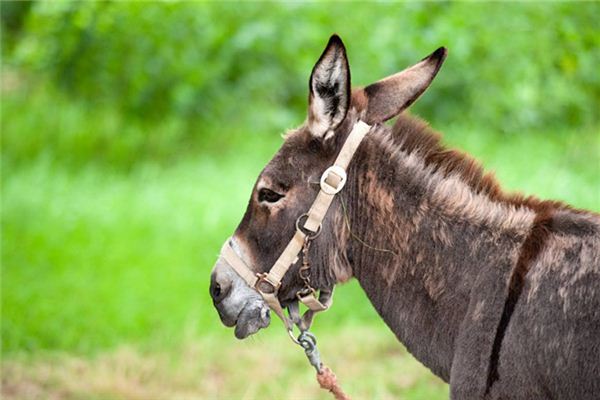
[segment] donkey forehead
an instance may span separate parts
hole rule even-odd
[[[291,152],[287,154],[278,153],[266,166],[260,174],[256,187],[258,190],[264,187],[275,189],[279,189],[286,190],[300,178],[303,169],[298,155]]]
[[[295,131],[293,135],[286,135],[285,140],[281,147],[264,169],[258,182],[267,185],[285,185],[302,178],[305,174],[319,166],[326,159],[326,155],[319,151],[318,145],[311,143],[315,139],[310,133],[304,130]]]

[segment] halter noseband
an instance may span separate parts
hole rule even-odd
[[[228,238],[221,249],[221,255],[240,277],[244,279],[248,285],[258,291],[264,300],[283,322],[293,341],[298,343],[293,334],[294,323],[303,334],[310,328],[314,314],[328,309],[332,303],[333,289],[320,289],[318,298],[315,290],[308,283],[307,276],[303,277],[306,287],[297,293],[297,299],[309,308],[300,318],[298,301],[292,302],[288,307],[289,317],[285,315],[277,296],[283,277],[294,263],[298,260],[299,253],[303,252],[304,260],[304,265],[308,270],[307,254],[309,242],[319,235],[322,222],[336,194],[340,192],[344,186],[347,178],[346,170],[353,156],[363,139],[370,130],[371,126],[359,120],[354,126],[338,155],[333,165],[327,168],[323,173],[320,180],[320,190],[308,212],[300,216],[296,221],[296,232],[268,273],[257,273],[252,270],[233,249]],[[304,217],[306,221],[302,224]]]

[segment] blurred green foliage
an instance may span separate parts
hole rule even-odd
[[[440,127],[455,124],[476,126],[503,133],[598,124],[598,113],[594,108],[600,101],[600,75],[596,72],[600,61],[600,39],[595,20],[600,12],[599,3],[331,3],[327,4],[215,3],[64,2],[38,2],[30,9],[23,5],[3,20],[3,31],[11,32],[3,64],[31,74],[24,81],[43,75],[51,81],[53,87],[80,100],[80,107],[110,110],[105,130],[53,139],[55,129],[46,136],[38,128],[28,148],[14,143],[22,140],[21,133],[7,131],[8,156],[21,161],[54,146],[58,158],[98,158],[129,164],[132,158],[120,155],[124,149],[141,157],[169,157],[194,147],[212,133],[226,135],[231,131],[264,132],[299,123],[305,114],[308,74],[331,32],[338,32],[347,44],[355,84],[364,85],[411,65],[441,45],[449,47],[449,58],[431,90],[414,106],[416,112]],[[85,153],[80,149],[81,140],[87,140]],[[22,101],[32,101],[30,92]],[[118,119],[125,114],[127,122]]]

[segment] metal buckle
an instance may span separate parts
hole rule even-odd
[[[316,298],[316,289],[315,289],[311,287],[306,287],[306,286],[296,292],[296,296],[299,301],[302,301],[302,298],[309,297],[307,296],[311,295]]]
[[[272,282],[269,278],[267,273],[257,273],[256,275],[258,279],[255,285],[255,289],[261,293],[266,294],[272,294],[276,293],[278,289],[281,284],[280,282]]]
[[[304,233],[309,240],[312,240],[319,236],[321,232],[321,227],[322,229],[321,223],[318,227],[316,232],[312,232],[304,227],[301,221],[304,218],[308,219],[308,213],[304,213],[298,217],[295,224],[296,228],[296,230],[301,232]]]
[[[325,170],[322,175],[320,181],[320,186],[322,191],[330,195],[334,195],[341,191],[345,184],[347,179],[346,171],[341,167],[337,165],[332,165]],[[336,188],[325,181],[329,178],[330,173],[337,175],[341,180]]]

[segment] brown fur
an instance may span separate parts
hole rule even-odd
[[[365,87],[364,91],[370,105],[365,116],[365,122],[371,124],[385,121],[397,115],[404,109],[410,106],[426,89],[439,71],[447,55],[447,50],[441,47],[425,58],[419,63],[398,73]]]
[[[353,126],[360,119],[374,125],[356,152],[348,169],[348,180],[323,221],[321,235],[310,245],[311,283],[315,288],[328,288],[354,275],[385,322],[416,358],[451,385],[451,398],[460,399],[487,398],[491,399],[596,398],[600,397],[600,288],[600,214],[574,209],[562,203],[505,193],[492,174],[486,173],[477,161],[462,152],[442,146],[439,135],[417,118],[401,114],[393,127],[383,125],[384,120],[401,111],[427,88],[443,59],[430,56],[431,64],[420,63],[416,75],[400,74],[354,92],[345,119],[316,129],[314,120],[288,134],[282,147],[260,175],[283,197],[277,204],[259,204],[255,189],[246,213],[235,234],[247,247],[258,271],[267,271],[294,233],[294,221],[309,208],[317,193],[320,174],[332,163]],[[302,286],[296,263],[286,275],[278,294],[284,306]],[[323,95],[312,106],[338,112],[340,100]],[[325,82],[327,87],[339,87],[347,81]],[[330,52],[326,54],[345,56],[345,51]]]
[[[453,382],[453,397],[469,398],[487,395],[494,397],[507,380],[501,355],[513,346],[508,338],[513,314],[518,312],[530,266],[544,250],[544,243],[551,234],[563,232],[597,232],[597,222],[586,222],[590,213],[573,210],[564,204],[504,193],[493,176],[485,173],[479,164],[463,153],[446,149],[440,142],[439,135],[418,119],[403,114],[392,128],[376,126],[359,149],[350,166],[348,183],[341,195],[347,205],[347,216],[336,200],[325,221],[322,235],[311,247],[312,281],[316,287],[330,287],[333,283],[347,280],[351,274],[357,278],[386,322],[415,356],[445,380]],[[337,134],[330,140],[317,139],[304,127],[288,135],[284,147],[262,173],[272,182],[291,181],[287,206],[268,209],[252,201],[236,236],[246,238],[259,268],[266,271],[286,243],[283,239],[292,235],[295,216],[307,210],[314,196],[319,173],[331,163],[344,139],[344,134]],[[284,279],[280,298],[285,305],[301,284],[293,268]],[[471,202],[466,209],[450,195],[463,184]],[[361,111],[354,107],[336,132],[347,132]],[[398,310],[407,308],[418,314],[410,319],[398,318]],[[432,197],[438,188],[453,180],[442,197]],[[466,259],[480,259],[481,265],[460,265]],[[563,214],[584,216],[575,222],[572,217],[554,218]],[[480,381],[471,377],[487,370]],[[478,292],[471,292],[474,281],[478,282]],[[464,233],[457,227],[457,223],[468,228]],[[494,271],[493,275],[481,275],[487,270]],[[437,349],[435,354],[428,352],[429,347]],[[472,349],[462,354],[458,349]]]

